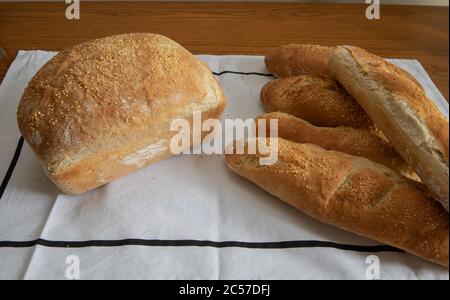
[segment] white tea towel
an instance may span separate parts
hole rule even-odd
[[[16,110],[22,93],[27,83],[40,67],[53,56],[55,52],[33,51],[19,51],[0,87],[0,179],[2,183],[0,194],[0,279],[65,279],[68,268],[79,262],[80,279],[118,278],[155,279],[367,279],[366,272],[371,263],[370,254],[379,258],[381,279],[449,279],[449,270],[408,254],[313,220],[261,190],[254,185],[230,172],[225,165],[223,156],[185,155],[174,157],[133,173],[97,189],[78,196],[63,195],[47,178],[27,144],[21,139],[16,123]],[[259,93],[262,86],[272,78],[266,69],[261,56],[222,56],[200,55],[201,59],[208,63],[222,85],[229,102],[224,115],[228,118],[251,118],[263,112],[259,100]],[[448,117],[448,104],[436,88],[420,64],[414,60],[392,60],[397,64],[411,72],[423,85],[429,95]]]

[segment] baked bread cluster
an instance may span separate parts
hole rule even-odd
[[[279,159],[275,164],[268,166],[258,165],[258,158],[261,154],[227,154],[226,161],[231,170],[303,212],[321,221],[393,246],[423,258],[448,267],[449,232],[448,227],[448,184],[449,180],[448,165],[449,122],[426,95],[424,90],[415,78],[402,69],[375,55],[353,46],[326,47],[317,45],[303,45],[289,44],[270,50],[265,59],[266,67],[278,78],[267,83],[261,90],[261,102],[267,113],[255,119],[278,119],[278,133]],[[267,130],[265,137],[271,133]]]
[[[399,248],[448,268],[449,128],[448,119],[443,116],[414,77],[405,71],[379,57],[353,46],[330,47],[292,44],[272,49],[265,58],[266,67],[279,78],[266,83],[261,92],[261,103],[268,113],[256,117],[257,120],[278,120],[278,161],[271,165],[259,165],[260,153],[226,154],[225,159],[231,170],[303,212],[321,221]],[[176,42],[158,34],[136,33],[108,37],[91,41],[63,50],[42,67],[29,83],[20,102],[17,115],[20,132],[37,156],[49,178],[63,191],[70,194],[83,193],[171,155],[170,142],[175,133],[169,129],[173,119],[183,119],[192,124],[193,112],[201,111],[201,120],[221,117],[226,103],[223,91],[208,67]]]

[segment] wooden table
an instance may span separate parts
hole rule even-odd
[[[195,53],[224,54],[263,54],[267,48],[287,43],[316,43],[325,45],[348,44],[358,45],[384,57],[401,58],[417,58],[422,63],[446,98],[448,99],[449,36],[448,29],[449,23],[448,8],[440,7],[394,6],[382,6],[381,20],[368,20],[364,17],[367,5],[331,4],[215,3],[160,3],[138,2],[81,2],[81,20],[66,20],[65,15],[66,3],[0,3],[0,46],[6,55],[0,55],[0,79],[2,79],[7,68],[19,49],[33,49],[56,50],[90,39],[118,33],[142,31],[154,32],[169,36]]]

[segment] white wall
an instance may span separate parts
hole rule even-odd
[[[365,0],[278,0],[280,1],[274,0],[193,0],[196,1],[208,2],[206,1],[236,2],[290,2],[313,3],[365,3]],[[380,4],[394,4],[417,5],[422,5],[445,6],[449,6],[449,0],[380,0]],[[29,2],[52,1],[65,1],[63,0],[0,0],[0,2]],[[185,2],[190,0],[151,0],[154,1],[174,1],[183,1]],[[81,2],[94,1],[100,1],[98,0],[80,0]],[[112,0],[115,1],[128,1],[126,0]],[[99,0],[102,1],[112,1],[110,0]],[[139,0],[142,1],[147,1],[145,0]]]

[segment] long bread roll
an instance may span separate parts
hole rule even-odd
[[[265,57],[265,63],[267,68],[277,77],[281,78],[302,75],[324,75],[330,77],[334,76],[333,72],[329,68],[328,63],[329,57],[334,47],[330,47],[318,45],[306,44],[286,44],[269,50]],[[419,88],[423,90],[423,88],[417,80],[406,71],[399,69],[399,72],[404,76],[408,77]]]
[[[423,186],[400,175],[395,171],[366,159],[333,151],[327,151],[315,145],[294,143],[278,138],[278,160],[274,165],[259,165],[260,154],[228,154],[225,158],[230,169],[241,176],[253,182],[261,188],[310,216],[321,221],[401,249],[423,258],[448,267],[449,233],[448,214],[437,202],[429,199],[421,190]]]
[[[278,111],[285,112],[305,120],[317,126],[331,127],[344,126],[367,129],[371,129],[375,128],[372,122],[360,106],[340,85],[337,81],[326,77],[313,75],[303,75],[273,80],[267,83],[262,89],[260,95],[261,101],[264,107],[267,112],[274,112]]]
[[[277,77],[287,77],[291,76],[312,74],[325,75],[329,75],[331,74],[328,69],[327,61],[332,48],[318,45],[292,44],[284,45],[269,50],[269,51],[265,57],[265,64],[269,71]]]
[[[336,47],[330,56],[329,65],[335,76],[352,96],[357,100],[378,127],[402,156],[434,194],[435,198],[441,202],[445,209],[449,211],[449,125],[448,120],[410,77],[405,75],[405,71],[388,62],[380,57],[370,54],[360,48],[348,46]]]
[[[272,119],[278,120],[278,136],[284,139],[299,143],[307,143],[316,145],[328,150],[333,150],[356,156],[360,156],[386,166],[410,178],[417,180],[417,176],[391,145],[376,134],[367,130],[348,127],[317,127],[299,118],[282,112],[275,112],[258,116],[256,120],[262,119],[268,121]],[[270,128],[266,125],[266,136],[270,135]]]

